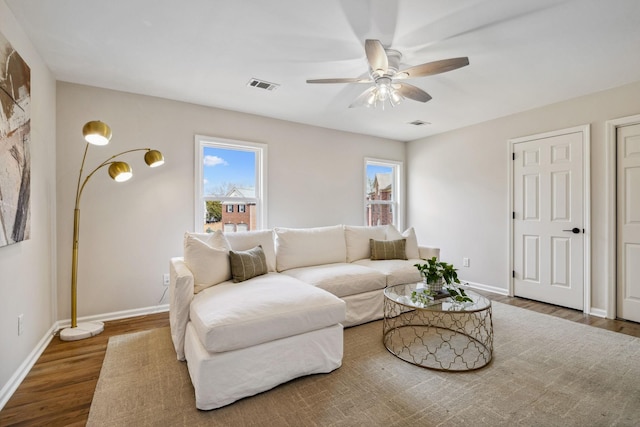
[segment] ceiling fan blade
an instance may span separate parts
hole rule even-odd
[[[387,55],[384,48],[382,44],[379,40],[367,39],[365,42],[365,49],[367,58],[370,66],[374,74],[381,76],[387,73],[388,69],[388,60]]]
[[[361,107],[366,105],[371,93],[376,89],[376,86],[372,86],[359,95],[349,106],[349,108]]]
[[[458,58],[453,58],[431,62],[411,67],[405,70],[400,71],[393,76],[394,79],[403,79],[420,77],[438,74],[450,71],[469,65],[469,61],[468,57],[460,57]]]
[[[430,95],[421,89],[415,86],[405,83],[399,83],[397,89],[400,94],[406,98],[421,102],[426,102],[432,99]]]
[[[358,78],[329,78],[325,79],[309,79],[305,81],[308,83],[371,83],[374,81],[370,79]]]

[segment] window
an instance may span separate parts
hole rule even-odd
[[[265,228],[266,222],[266,156],[267,146],[261,144],[196,135],[195,140],[195,182],[196,200],[195,213],[195,231],[213,232],[218,229],[230,232],[241,230],[252,230]],[[238,205],[238,209],[234,209],[234,205]]]
[[[401,200],[402,191],[401,184],[402,162],[366,158],[365,161],[365,224],[371,226],[392,224],[402,231],[402,223]]]

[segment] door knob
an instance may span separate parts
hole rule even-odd
[[[580,229],[576,227],[573,227],[575,228],[565,230],[561,230],[567,232],[571,232],[575,234],[579,234],[580,233]]]

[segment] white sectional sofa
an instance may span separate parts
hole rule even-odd
[[[341,366],[343,351],[343,327],[380,319],[383,314],[383,289],[389,285],[419,281],[420,275],[414,264],[420,260],[440,256],[437,248],[419,247],[412,228],[401,234],[391,226],[370,227],[338,225],[334,226],[302,229],[278,228],[271,230],[228,233],[186,233],[184,256],[170,259],[170,316],[171,332],[178,359],[186,360],[196,396],[196,406],[200,409],[214,409],[269,389],[299,376],[329,372]]]

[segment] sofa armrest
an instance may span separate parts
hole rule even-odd
[[[194,295],[194,279],[193,275],[185,263],[183,257],[176,257],[170,259],[170,286],[169,290],[170,300],[170,320],[171,334],[178,360],[185,361],[184,346],[187,322],[189,321],[190,305]]]
[[[421,259],[430,259],[435,256],[435,257],[439,259],[440,252],[440,248],[427,247],[423,246],[419,246],[418,248],[419,252],[419,255]]]

